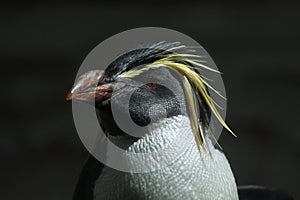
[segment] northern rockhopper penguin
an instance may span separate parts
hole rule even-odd
[[[88,103],[93,102],[96,110],[100,125],[107,137],[116,145],[128,152],[141,153],[154,152],[159,149],[179,146],[183,149],[172,161],[162,168],[146,173],[123,172],[106,166],[90,155],[83,169],[74,193],[73,200],[154,200],[158,199],[167,200],[187,199],[220,200],[238,200],[239,198],[237,186],[230,165],[223,152],[215,146],[211,136],[209,124],[212,114],[230,132],[232,132],[219,114],[209,92],[209,88],[213,90],[201,74],[201,70],[217,71],[194,59],[195,55],[188,53],[174,53],[173,49],[184,49],[188,47],[176,43],[160,43],[153,46],[132,50],[116,58],[104,71],[98,70],[89,71],[81,75],[71,90],[67,95],[67,99],[77,100]],[[140,127],[147,127],[143,134],[136,137],[120,128],[113,115],[112,107],[112,100],[118,112],[120,118],[126,118],[128,111],[131,120]],[[140,163],[133,158],[128,159],[133,168],[138,167]],[[143,84],[137,84],[138,80],[146,80],[150,77],[151,81]],[[248,190],[243,189],[242,193],[243,199],[251,199],[246,197]],[[163,84],[167,81],[173,85],[171,89]],[[123,98],[130,98],[128,105],[123,103]],[[176,77],[181,74],[181,78]]]

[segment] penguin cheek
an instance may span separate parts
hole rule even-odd
[[[146,87],[148,88],[142,87],[136,90],[132,95],[129,102],[129,113],[131,118],[133,122],[139,126],[144,127],[156,122],[162,119],[178,115],[180,115],[180,104],[175,95],[172,91],[165,87],[160,85],[152,85],[151,83],[151,87],[150,91],[147,84]]]

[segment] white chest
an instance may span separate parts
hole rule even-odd
[[[186,119],[181,119],[182,128],[177,128],[176,133],[166,130],[171,127],[166,126],[164,130],[154,130],[165,134],[163,135],[173,140],[164,141],[160,141],[164,144],[180,142],[187,141],[184,144],[186,147],[180,156],[167,166],[156,171],[145,173],[130,173],[122,172],[106,167],[103,170],[95,184],[94,195],[96,200],[105,199],[140,199],[147,200],[162,199],[166,200],[185,199],[200,199],[211,200],[219,199],[238,200],[236,184],[229,164],[224,154],[214,148],[210,141],[207,141],[207,149],[210,154],[204,152],[199,149],[195,141]],[[138,148],[133,146],[132,149],[139,151]],[[172,136],[168,137],[168,134],[172,134]],[[140,143],[135,145],[142,146]]]

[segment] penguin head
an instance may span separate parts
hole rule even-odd
[[[161,48],[159,46],[136,49],[128,52],[115,59],[104,71],[96,70],[89,71],[79,77],[72,90],[67,94],[67,99],[73,99],[86,102],[93,102],[97,112],[101,126],[104,132],[113,136],[120,135],[126,135],[122,128],[116,122],[115,117],[117,112],[118,118],[125,119],[130,118],[137,126],[144,127],[156,122],[162,119],[184,114],[188,109],[192,114],[191,119],[198,143],[203,143],[203,129],[208,127],[210,119],[211,113],[214,113],[223,125],[228,128],[218,113],[208,92],[208,87],[195,67],[196,62],[187,58],[182,55],[174,53],[169,50],[175,48],[174,44],[169,44]]]

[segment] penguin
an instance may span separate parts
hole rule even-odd
[[[194,54],[186,53],[175,53],[175,49],[186,49],[186,46],[175,43],[159,43],[154,45],[131,50],[119,56],[104,70],[92,70],[81,75],[67,96],[67,100],[75,100],[90,103],[95,107],[99,123],[105,134],[110,141],[125,151],[133,153],[149,153],[173,147],[180,146],[182,151],[163,167],[152,171],[142,173],[119,171],[97,160],[93,155],[89,155],[80,176],[72,200],[127,200],[131,199],[144,200],[155,200],[159,199],[168,200],[182,199],[225,200],[252,199],[256,198],[251,193],[259,191],[255,189],[243,188],[239,191],[228,160],[222,150],[215,145],[211,135],[210,122],[212,114],[229,132],[233,133],[221,117],[209,92],[210,86],[200,72],[206,70],[217,71],[193,59]],[[116,121],[112,104],[121,119],[128,118],[145,132],[136,133],[125,131]],[[129,164],[133,167],[142,167],[137,159],[128,157]],[[173,155],[172,151],[167,151],[166,156]],[[151,80],[142,83],[135,80]],[[172,85],[172,89],[166,86],[166,82]],[[129,99],[128,104],[124,103],[124,99]]]

